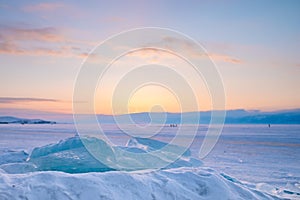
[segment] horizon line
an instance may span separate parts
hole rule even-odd
[[[217,110],[219,109],[213,110],[205,110],[195,111],[175,112],[151,112],[153,111],[145,112],[132,112],[116,114],[110,113],[112,114],[102,113],[80,113],[77,115],[91,115],[96,114],[94,115],[114,116],[118,116],[132,114],[136,114],[155,113],[162,113],[175,114],[188,113],[207,112],[211,112],[226,111],[224,112],[233,111],[237,111],[254,112],[269,113],[278,112],[282,112],[295,111],[299,110],[300,112],[300,107],[296,107],[298,108],[277,109],[271,110],[250,109],[241,108],[233,109]],[[40,110],[28,109],[24,109],[4,108],[0,108],[0,115],[1,117],[1,112],[18,111],[22,112],[22,114],[26,114],[37,115],[39,114],[44,115],[49,114],[49,115],[53,114],[64,115],[74,115],[74,113],[72,112],[68,112],[48,111]],[[37,113],[32,113],[32,112],[36,112]],[[6,114],[2,115],[3,116]]]

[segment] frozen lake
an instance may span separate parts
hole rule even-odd
[[[299,189],[300,181],[300,125],[272,125],[270,128],[266,125],[225,125],[219,140],[215,147],[208,156],[203,159],[204,165],[212,168],[222,173],[229,175],[250,186],[263,188],[267,187],[278,188],[286,188],[295,187]],[[62,139],[68,138],[74,136],[76,132],[75,128],[73,124],[36,125],[18,125],[4,124],[0,126],[0,153],[15,150],[25,150],[29,152],[35,147],[57,142]],[[107,136],[115,145],[124,145],[130,137],[125,134],[115,125],[105,125],[104,130]],[[197,134],[193,143],[190,148],[194,156],[196,157],[208,127],[205,125],[201,125],[198,130]],[[176,128],[166,127],[162,127],[161,133],[153,138],[163,141],[170,141],[176,132]],[[187,131],[193,126],[185,125]]]

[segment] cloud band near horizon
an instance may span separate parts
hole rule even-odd
[[[34,98],[18,97],[0,97],[0,104],[8,104],[24,102],[61,102],[61,100],[54,99],[42,98]]]

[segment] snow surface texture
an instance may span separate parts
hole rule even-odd
[[[138,199],[151,200],[156,199],[171,200],[178,199],[182,200],[189,199],[210,199],[214,200],[221,199],[232,199],[236,200],[243,199],[278,199],[257,191],[246,188],[243,186],[227,180],[220,176],[215,172],[209,169],[201,168],[181,168],[177,169],[169,169],[152,172],[120,172],[120,171],[100,173],[71,174],[51,171],[47,172],[39,172],[15,175],[9,174],[1,174],[0,183],[0,200],[22,199],[43,200],[52,199],[68,200],[71,199],[102,199],[109,200]]]
[[[164,169],[156,170],[143,170],[127,172],[123,171],[117,171],[101,163],[89,154],[78,137],[75,137],[60,141],[59,143],[35,148],[27,159],[28,154],[24,152],[8,152],[1,155],[0,176],[0,200],[21,199],[101,199],[193,199],[278,199],[257,190],[249,188],[233,178],[223,174],[220,175],[214,171],[208,168],[201,167],[201,161],[190,157],[190,151],[186,151],[183,157]],[[148,139],[134,138],[128,141],[127,147],[122,147],[126,150],[133,152],[142,153],[163,147],[165,143]],[[101,144],[104,153],[103,156],[112,157],[114,150],[103,141],[95,138],[83,138]],[[133,162],[135,158],[127,158]],[[157,161],[151,160],[147,162]]]

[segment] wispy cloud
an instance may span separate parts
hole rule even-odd
[[[2,39],[10,41],[34,40],[44,42],[42,41],[51,42],[61,42],[66,40],[66,39],[57,29],[53,27],[35,28],[22,28],[5,26],[1,26],[0,29],[0,34]]]
[[[39,98],[25,98],[9,97],[0,97],[0,103],[3,104],[12,104],[16,103],[33,102],[62,102],[59,100],[55,99]]]
[[[95,45],[95,43],[69,39],[63,35],[62,31],[54,27],[32,28],[24,28],[4,26],[0,26],[0,54],[20,55],[41,56],[75,57],[80,58],[86,58],[89,54],[81,49],[82,46],[90,46]],[[165,37],[161,42],[166,48],[175,46],[179,49],[183,49],[188,52],[193,56],[200,56],[205,57],[209,56],[212,60],[235,64],[241,64],[243,61],[225,54],[211,53],[199,55],[195,49],[199,47],[188,40],[172,37]],[[135,51],[134,55],[143,57],[147,56],[155,51],[155,49],[145,49],[144,51],[140,50],[138,55]],[[115,45],[111,49],[120,48],[125,48]],[[153,44],[148,44],[151,46],[156,46],[154,42]],[[105,58],[101,57],[101,61]],[[100,58],[93,56],[98,59]]]
[[[78,53],[73,50],[72,47],[67,46],[65,47],[59,47],[54,49],[44,48],[24,49],[13,44],[8,44],[0,44],[0,54],[20,55],[33,56],[48,56],[67,57],[73,57],[84,58],[89,54],[82,53]]]
[[[204,52],[201,54],[199,54],[197,50],[199,47],[197,44],[185,39],[167,36],[168,37],[163,38],[163,40],[159,42],[168,49],[168,47],[174,47],[172,48],[183,50],[187,52],[192,56],[201,57],[207,57],[207,56],[211,59],[218,62],[218,61],[227,63],[236,64],[241,64],[244,62],[243,61],[237,58],[224,54],[215,53],[210,52],[206,53]],[[147,53],[151,53],[151,52],[147,50]]]
[[[58,2],[52,2],[50,3],[39,3],[34,5],[30,5],[23,7],[23,10],[29,12],[37,11],[41,12],[54,11],[61,8],[63,8],[66,6],[62,3]]]
[[[220,61],[234,64],[242,64],[243,62],[242,60],[234,58],[230,56],[221,54],[209,53],[208,52],[208,56],[212,59],[216,61]]]
[[[203,49],[199,55],[199,47],[204,48],[193,42],[189,40],[182,38],[178,38],[169,36],[165,36],[162,40],[155,42],[149,43],[143,48],[128,53],[129,56],[133,56],[148,57],[152,55],[153,54],[158,53],[160,54],[164,52],[164,56],[166,56],[171,53],[172,55],[173,53],[168,51],[173,48],[174,52],[174,56],[177,52],[181,52],[182,50],[195,57],[205,57],[209,56],[212,59],[216,61],[221,61],[235,64],[239,64],[243,63],[243,61],[234,57],[224,54],[222,54],[214,52],[207,52]],[[122,46],[115,44],[110,44],[111,49],[114,50],[127,50],[129,46]]]
[[[167,49],[179,49],[179,51],[183,50],[193,57],[207,58],[208,57],[213,60],[215,61],[219,61],[227,63],[236,64],[242,64],[245,62],[241,60],[231,56],[225,54],[213,53],[206,53],[204,50],[200,55],[198,49],[200,48],[197,44],[185,39],[172,37],[165,37],[163,40],[158,42],[149,44],[150,47],[146,47],[137,51],[127,53],[129,55],[143,57],[149,57],[154,55],[155,54],[159,53],[160,55],[164,54],[164,57],[171,57],[170,53]],[[159,49],[155,48],[159,42],[159,47],[163,47],[162,49]],[[123,48],[125,49],[126,47],[119,46],[115,48]],[[164,48],[168,51],[163,51]]]
[[[71,57],[77,57],[82,58],[85,52],[81,50],[81,46],[89,46],[92,44],[90,42],[78,41],[69,39],[62,34],[61,31],[56,28],[52,27],[34,28],[24,28],[5,26],[0,26],[0,54],[20,55],[24,55],[39,56],[43,55],[48,56]]]

